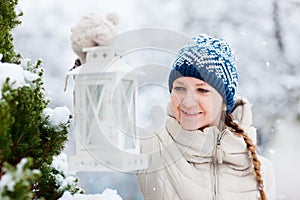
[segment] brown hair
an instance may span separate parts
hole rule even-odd
[[[238,136],[243,137],[244,140],[250,153],[251,153],[253,166],[254,166],[254,171],[256,175],[256,177],[259,193],[260,191],[261,200],[266,200],[266,196],[264,191],[263,184],[262,176],[261,171],[261,163],[258,158],[256,151],[256,146],[252,141],[250,137],[244,132],[243,128],[239,126],[236,122],[233,121],[233,118],[231,114],[227,113],[225,119],[225,124],[231,128],[233,128]],[[233,109],[234,110],[239,106],[244,104],[245,103],[241,101],[237,101]]]

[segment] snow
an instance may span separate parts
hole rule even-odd
[[[54,177],[55,177],[56,185],[58,185],[59,186],[58,191],[62,191],[70,185],[73,185],[76,179],[75,177],[71,176],[67,176],[66,178],[64,177],[60,174],[55,174]]]
[[[52,167],[59,171],[62,174],[56,174],[54,175],[56,179],[56,184],[60,186],[58,190],[62,190],[65,188],[69,185],[73,185],[76,178],[71,175],[73,174],[69,172],[68,169],[67,155],[65,153],[61,153],[60,155],[53,157],[53,161],[51,165],[51,167]],[[95,200],[122,200],[122,198],[118,195],[116,190],[108,189],[108,188],[104,190],[102,194],[93,194],[95,195],[87,194],[79,194],[71,195],[69,191],[65,191],[63,196],[59,199],[62,200],[90,200],[88,199]],[[64,175],[65,177],[62,176]]]
[[[40,77],[38,75],[23,69],[20,65],[8,63],[4,63],[0,62],[0,87],[1,89],[7,78],[11,79],[10,80],[10,83],[14,83],[12,85],[12,89],[16,89],[25,86],[29,86],[29,84],[28,83],[35,80]],[[0,93],[0,97],[1,99],[1,95]],[[1,53],[1,55],[0,58],[2,55]]]
[[[64,174],[68,174],[68,168],[67,155],[65,153],[61,153],[60,155],[53,157],[53,161],[52,162],[51,167],[55,168],[56,170]]]
[[[71,114],[70,110],[65,106],[61,107],[57,107],[53,109],[52,108],[48,108],[44,109],[44,114],[45,116],[49,116],[49,120],[52,125],[56,127],[59,127],[60,124],[66,124],[68,121]]]
[[[59,186],[58,190],[63,190],[69,186],[76,186],[76,182],[75,184],[76,178],[73,176],[74,174],[68,171],[68,166],[67,155],[63,152],[57,156],[54,156],[53,159],[51,166],[53,168],[60,172],[58,173],[60,174],[54,174],[56,182],[56,186],[57,184]]]
[[[17,166],[17,171],[16,172],[17,176],[21,176],[23,172],[23,170],[25,166],[28,161],[28,159],[27,158],[23,158]]]
[[[3,175],[0,182],[0,195],[6,186],[7,188],[7,190],[10,191],[14,191],[14,187],[16,183],[13,179],[12,175],[8,173],[7,173]]]
[[[104,190],[102,194],[76,194],[72,196],[69,192],[65,192],[64,195],[58,200],[122,200],[122,198],[118,195],[116,190],[108,189],[108,188]]]
[[[10,169],[6,170],[4,175],[1,177],[0,184],[0,198],[2,197],[1,194],[6,190],[12,192],[16,189],[15,188],[16,184],[17,184],[24,179],[24,176],[28,176],[30,173],[32,177],[32,175],[40,173],[40,171],[36,169],[32,169],[31,173],[29,169],[25,169],[25,165],[27,164],[28,160],[27,158],[23,158],[17,165],[16,167],[16,171],[11,171]]]

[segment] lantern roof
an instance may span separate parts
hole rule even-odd
[[[130,65],[127,64],[125,59],[121,56],[120,57],[120,52],[119,52],[111,46],[99,46],[95,47],[85,48],[82,50],[87,53],[86,60],[86,62],[80,66],[68,72],[67,75],[87,74],[98,73],[126,73],[132,71],[134,68]]]
[[[134,68],[126,63],[122,58],[116,58],[110,62],[107,66],[101,66],[104,64],[98,63],[100,64],[94,63],[91,65],[88,63],[82,64],[81,66],[74,68],[76,69],[71,70],[66,74],[69,75],[87,74],[102,73],[126,73],[131,71],[135,69]]]

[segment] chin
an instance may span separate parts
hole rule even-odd
[[[197,125],[187,125],[183,124],[181,125],[183,129],[191,131],[196,130],[200,129],[199,128],[199,126]]]
[[[185,127],[181,127],[186,130],[191,131],[197,130],[197,128]]]
[[[197,125],[191,125],[181,124],[181,127],[186,130],[190,131],[199,130],[203,130],[208,127],[210,126],[208,125],[199,125],[201,126]]]

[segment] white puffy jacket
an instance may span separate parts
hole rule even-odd
[[[141,153],[149,153],[149,165],[148,169],[139,171],[137,176],[141,191],[145,200],[258,200],[260,197],[257,187],[256,177],[253,171],[253,166],[249,152],[243,139],[235,135],[227,128],[221,132],[215,127],[208,127],[203,130],[189,131],[182,129],[180,125],[173,115],[169,105],[165,128],[150,138],[141,141]],[[245,104],[237,108],[233,113],[234,118],[244,129],[254,142],[256,142],[256,129],[251,126],[252,120],[252,115],[249,103],[245,100],[243,100]],[[262,172],[264,183],[264,188],[268,200],[275,200],[275,180],[271,163],[266,158],[259,156],[262,166]],[[219,142],[219,147],[216,142]]]

